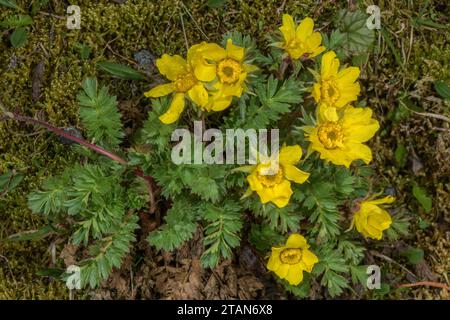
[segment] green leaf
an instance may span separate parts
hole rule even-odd
[[[89,57],[91,53],[91,48],[88,46],[84,44],[80,43],[77,43],[73,46],[79,51],[81,59],[85,60],[89,59]]]
[[[124,136],[124,133],[122,129],[121,116],[118,109],[117,97],[109,95],[108,88],[104,86],[99,89],[98,88],[97,78],[87,78],[83,83],[83,92],[80,92],[77,96],[77,100],[80,107],[79,112],[82,123],[87,130],[88,135],[90,139],[95,139],[96,143],[106,147],[114,148],[118,146]]]
[[[178,248],[185,242],[192,238],[197,228],[197,208],[194,207],[187,198],[180,198],[174,202],[172,208],[168,210],[167,214],[164,219],[166,223],[157,230],[150,233],[148,237],[148,242],[159,250],[173,251],[174,249]]]
[[[23,15],[19,14],[21,15],[12,15],[8,17],[4,20],[0,22],[0,27],[7,28],[12,28],[21,27],[29,25],[33,23],[33,19],[28,15]]]
[[[285,237],[280,234],[276,231],[271,228],[266,224],[252,224],[251,227],[249,237],[249,241],[259,252],[264,254],[270,250],[272,246],[280,245],[285,241]]]
[[[241,216],[241,208],[233,201],[229,200],[219,206],[217,206],[210,204],[206,204],[200,213],[205,221],[209,222],[205,229],[205,236],[203,241],[206,248],[200,260],[203,267],[215,268],[219,262],[220,258],[229,259],[233,257],[232,249],[240,245],[240,240],[239,233],[242,228],[243,224]]]
[[[227,118],[223,128],[261,129],[265,129],[272,123],[279,120],[283,114],[289,113],[293,105],[295,105],[303,101],[302,95],[306,90],[303,85],[303,83],[291,78],[281,82],[270,75],[266,83],[257,83],[255,89],[257,97],[253,96],[245,98],[241,98],[239,108],[234,108],[230,116]]]
[[[397,63],[400,67],[403,67],[402,58],[401,60],[400,54],[397,49],[392,40],[389,34],[383,26],[380,31],[386,43],[390,49]]]
[[[0,194],[9,192],[16,188],[22,181],[24,177],[24,175],[19,173],[12,172],[8,172],[0,176]]]
[[[146,80],[147,78],[145,75],[138,71],[128,66],[108,61],[102,61],[97,63],[97,66],[102,70],[107,72],[116,77],[127,80]]]
[[[309,273],[305,272],[303,272],[303,279],[301,283],[297,285],[290,285],[287,281],[283,280],[278,280],[288,292],[290,292],[299,298],[307,298],[309,295],[311,288],[311,277]]]
[[[350,273],[352,278],[352,282],[355,284],[359,283],[360,284],[365,288],[367,287],[367,281],[368,277],[367,270],[368,266],[364,265],[360,265],[362,266],[350,266]]]
[[[411,264],[417,264],[422,261],[423,261],[424,257],[424,252],[422,249],[418,248],[410,248],[406,250],[401,254],[401,255],[407,258],[408,262]]]
[[[47,277],[51,277],[56,278],[58,279],[62,277],[65,272],[65,270],[64,269],[52,268],[48,268],[46,269],[42,269],[36,272],[37,277],[38,276]]]
[[[15,31],[11,34],[10,39],[11,43],[14,48],[18,48],[22,47],[26,44],[27,40],[28,34],[27,30],[24,28],[18,28],[14,30]]]
[[[10,236],[6,239],[7,242],[18,241],[34,240],[38,240],[43,238],[53,232],[54,232],[54,228],[50,226],[46,226],[42,228],[37,230],[33,230],[17,233]]]
[[[13,9],[20,11],[24,11],[16,2],[15,0],[0,0],[0,5]]]
[[[401,168],[405,166],[407,158],[407,154],[408,154],[406,147],[402,144],[398,144],[394,154],[396,162],[399,168]]]
[[[343,49],[347,56],[355,54],[367,53],[371,49],[375,39],[375,34],[373,30],[367,28],[366,23],[368,17],[363,11],[356,11],[352,12],[344,9],[339,11],[336,17],[335,24],[342,34],[344,38],[341,40]]]
[[[208,0],[206,4],[209,8],[219,8],[225,6],[227,0]]]
[[[418,201],[427,213],[431,211],[432,205],[432,198],[428,196],[428,195],[425,189],[416,185],[414,186],[413,187],[413,194],[414,196]]]
[[[122,259],[129,251],[131,242],[135,241],[134,231],[140,226],[137,224],[138,218],[135,214],[131,216],[124,216],[121,221],[118,221],[119,227],[109,236],[97,241],[89,247],[90,258],[80,262],[80,269],[81,283],[82,287],[86,287],[88,285],[92,288],[96,288],[100,283],[108,278],[113,268],[120,268]]]
[[[450,87],[443,81],[439,80],[434,82],[434,87],[437,93],[445,100],[450,100]]]

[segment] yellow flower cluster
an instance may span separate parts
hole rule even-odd
[[[334,164],[349,167],[354,160],[362,159],[367,165],[372,159],[372,151],[364,143],[373,137],[380,127],[378,121],[372,118],[372,110],[368,108],[355,108],[350,104],[357,100],[360,93],[360,86],[357,81],[360,71],[358,67],[341,67],[335,52],[329,51],[322,55],[319,74],[313,71],[315,82],[312,88],[312,96],[317,104],[315,125],[304,127],[309,145],[309,152],[317,151],[321,158]],[[204,111],[222,111],[231,105],[233,97],[240,97],[246,89],[246,80],[250,72],[257,68],[245,63],[245,48],[235,45],[230,38],[224,48],[214,43],[201,43],[193,46],[188,50],[187,60],[177,55],[172,56],[165,54],[156,62],[159,71],[171,82],[157,86],[144,94],[154,98],[174,94],[168,111],[159,117],[164,124],[173,123],[179,118],[185,107],[185,100],[189,99]],[[245,167],[249,188],[247,194],[256,192],[263,204],[271,202],[280,208],[286,207],[292,194],[291,182],[303,184],[310,175],[296,167],[302,157],[302,148],[298,145],[282,147],[276,158],[264,158],[260,154],[256,165]],[[283,247],[273,247],[267,268],[294,286],[302,281],[304,271],[311,272],[318,259],[316,255],[310,251],[306,239],[298,234],[292,234]],[[306,17],[298,26],[290,15],[284,14],[280,29],[284,41],[273,44],[285,51],[285,57],[289,56],[293,60],[305,60],[322,54],[326,49],[322,44],[322,38],[320,32],[315,32],[313,19]],[[376,200],[364,200],[357,203],[354,213],[352,224],[364,237],[380,240],[384,230],[388,229],[392,222],[390,215],[377,205],[394,202],[393,196]]]
[[[203,110],[208,111],[221,111],[230,106],[233,97],[240,97],[245,89],[245,81],[249,72],[254,71],[255,67],[244,62],[245,56],[245,49],[236,45],[229,38],[225,49],[214,43],[203,43],[192,46],[188,51],[186,60],[178,55],[172,56],[165,54],[155,62],[159,72],[172,82],[159,85],[146,92],[144,96],[154,98],[174,94],[169,109],[159,118],[163,123],[170,124],[178,120],[185,107],[185,99],[188,98]]]

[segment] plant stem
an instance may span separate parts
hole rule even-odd
[[[80,144],[90,149],[107,157],[124,165],[127,165],[127,161],[119,156],[111,152],[106,150],[99,146],[95,145],[77,137],[70,134],[61,129],[54,126],[44,121],[32,118],[33,117],[24,116],[14,112],[3,112],[7,116],[2,118],[2,120],[6,119],[10,119],[18,121],[42,126],[54,133],[67,139]]]

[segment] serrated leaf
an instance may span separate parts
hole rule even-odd
[[[14,30],[15,31],[11,34],[10,39],[11,43],[14,48],[18,48],[22,47],[27,43],[28,33],[26,29],[24,28],[18,28]]]
[[[336,20],[336,26],[340,31],[344,38],[341,40],[342,46],[347,56],[351,54],[359,54],[368,52],[371,48],[375,39],[375,34],[373,30],[367,28],[366,23],[368,17],[363,11],[357,11],[351,12],[347,10],[340,10],[337,15]]]
[[[428,195],[425,189],[416,185],[414,186],[413,187],[413,194],[414,196],[418,201],[427,213],[430,212],[430,211],[432,207],[432,198],[428,196]]]
[[[108,61],[102,61],[97,63],[97,66],[102,70],[107,72],[116,77],[127,80],[146,80],[147,78],[145,75],[138,71],[128,66]]]

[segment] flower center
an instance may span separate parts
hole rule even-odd
[[[183,75],[181,75],[174,81],[175,91],[180,92],[185,92],[192,88],[195,84],[196,84],[197,80],[193,74],[193,73],[190,72]]]
[[[264,186],[269,187],[276,185],[282,182],[283,178],[284,175],[283,170],[279,164],[278,170],[276,173],[270,174],[273,172],[270,172],[270,167],[264,168],[259,169],[257,172],[258,179]]]
[[[339,98],[340,97],[339,90],[336,85],[334,81],[330,80],[326,80],[322,82],[321,93],[324,101],[331,105],[333,105]]]
[[[326,149],[334,149],[343,145],[343,141],[344,135],[342,127],[338,123],[334,122],[327,122],[319,126],[318,131],[318,139],[323,145]]]
[[[299,263],[301,260],[302,254],[301,249],[295,248],[287,248],[280,252],[280,259],[282,263],[287,264],[293,265]]]
[[[217,73],[219,78],[222,83],[231,84],[232,84],[238,81],[240,76],[242,72],[242,68],[240,63],[237,61],[233,59],[225,59],[221,61],[220,61],[217,68]]]

